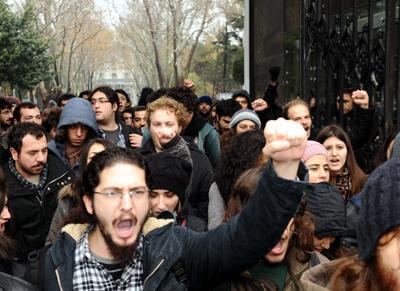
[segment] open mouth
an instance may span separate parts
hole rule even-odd
[[[125,220],[120,220],[116,225],[118,236],[125,239],[130,238],[133,233],[133,226],[135,225],[135,221],[131,219],[123,219]]]
[[[271,254],[276,255],[280,255],[284,252],[284,248],[283,244],[284,240],[282,238],[278,243],[270,252]]]

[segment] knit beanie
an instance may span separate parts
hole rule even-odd
[[[309,159],[316,155],[322,155],[327,157],[328,154],[326,149],[321,143],[314,141],[307,141],[306,149],[305,150],[303,155],[301,159],[304,163],[305,162]]]
[[[252,111],[248,109],[242,109],[235,112],[231,119],[230,126],[231,130],[233,128],[239,123],[244,120],[248,120],[253,121],[256,125],[258,130],[259,129],[261,128],[261,122],[257,114]]]
[[[311,188],[306,190],[306,195],[305,195],[307,203],[306,208],[311,214],[313,218],[315,226],[314,233],[317,237],[321,238],[329,236],[338,237],[342,236],[347,232],[346,219],[345,202],[336,186],[328,183],[319,183],[313,184]]]
[[[148,177],[148,185],[150,189],[164,189],[175,193],[179,198],[182,204],[184,203],[186,190],[190,181],[192,171],[192,167],[190,163],[178,157],[165,152],[161,152],[146,156],[145,159],[146,160],[149,174]]]
[[[369,177],[361,193],[361,205],[360,218],[358,222],[357,233],[357,237],[359,249],[359,258],[364,261],[368,261],[372,258],[377,247],[378,242],[381,236],[397,226],[400,226],[400,160],[396,158],[389,160],[377,168]]]
[[[212,105],[212,98],[210,96],[206,95],[202,96],[198,99],[198,104],[205,103],[209,105]]]

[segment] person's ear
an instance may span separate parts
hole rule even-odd
[[[112,109],[115,113],[117,111],[119,107],[119,103],[117,102],[112,105]]]
[[[10,152],[12,157],[14,161],[17,161],[19,155],[16,149],[15,149],[11,147],[10,148]]]
[[[83,201],[86,209],[89,214],[93,214],[94,213],[93,208],[93,201],[89,196],[85,194],[83,197]]]

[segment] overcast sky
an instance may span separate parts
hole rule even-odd
[[[105,22],[111,25],[115,24],[118,22],[119,16],[124,14],[127,10],[127,0],[95,0],[96,5],[102,9],[105,13],[105,18],[106,16]]]

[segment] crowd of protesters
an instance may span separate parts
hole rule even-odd
[[[193,82],[186,80],[181,87],[155,89],[143,88],[138,104],[134,104],[125,90],[103,86],[76,95],[70,93],[59,96],[56,107],[40,110],[37,105],[17,100],[13,104],[4,98],[0,99],[0,290],[13,290],[400,290],[400,135],[393,132],[382,145],[377,140],[376,110],[365,90],[345,90],[337,100],[333,122],[318,128],[313,124],[313,111],[305,100],[297,98],[280,107],[278,103],[279,67],[270,68],[271,77],[262,98],[252,98],[246,90],[235,91],[229,100],[217,100],[209,95],[197,96]]]

